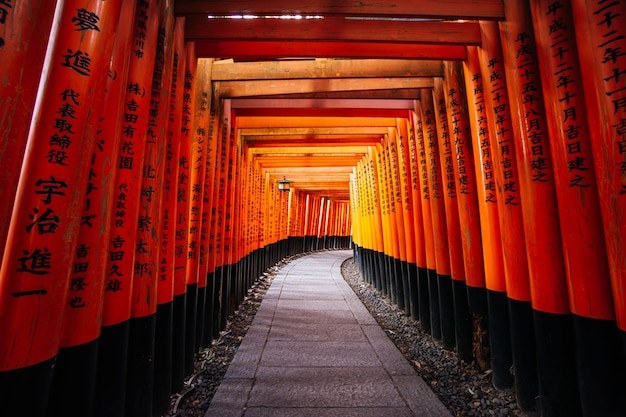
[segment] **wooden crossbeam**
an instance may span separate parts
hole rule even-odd
[[[396,59],[400,58],[422,60],[430,59],[435,60],[466,60],[466,47],[461,45],[441,45],[406,43],[370,42],[354,42],[342,41],[326,42],[304,41],[293,42],[257,41],[237,41],[223,40],[221,41],[196,41],[196,55],[201,58],[231,58],[237,60],[267,60],[283,58],[345,58],[364,59],[383,58]]]
[[[407,17],[415,17],[437,19],[457,19],[470,20],[474,19],[491,20],[504,20],[504,8],[501,0],[391,0],[375,2],[369,2],[346,0],[308,0],[304,2],[295,2],[291,0],[176,0],[175,5],[175,12],[179,15],[197,14],[212,15],[299,15],[323,15]]]
[[[439,60],[374,59],[332,59],[322,58],[318,59],[289,61],[235,62],[229,59],[216,61],[213,65],[211,78],[215,81],[257,80],[266,79],[331,78],[369,78],[392,77],[420,77],[443,76],[443,62]]]
[[[210,19],[203,15],[187,16],[185,27],[185,36],[188,41],[220,41],[224,40],[255,41],[317,41],[386,42],[397,42],[423,44],[447,44],[480,45],[481,40],[480,29],[477,22],[423,21],[361,20],[338,18],[296,20],[292,19]]]

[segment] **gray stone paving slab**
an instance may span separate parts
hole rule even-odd
[[[213,400],[205,417],[368,417],[451,416],[435,395],[414,371],[340,275],[340,267],[343,261],[352,256],[352,251],[324,251],[303,257],[283,267],[273,281]]]

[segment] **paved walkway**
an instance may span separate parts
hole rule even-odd
[[[403,357],[341,276],[340,265],[353,254],[350,250],[318,252],[295,260],[283,267],[273,281],[205,416],[210,417],[257,417],[264,416],[287,417],[398,417],[419,416],[430,417],[451,415]]]

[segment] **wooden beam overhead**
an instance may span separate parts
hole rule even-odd
[[[279,128],[272,127],[270,128],[252,128],[240,129],[241,137],[262,135],[266,136],[305,135],[312,137],[318,135],[374,135],[378,134],[382,136],[388,134],[388,127],[293,127],[287,128],[283,127]]]
[[[397,124],[397,117],[334,117],[330,116],[320,117],[309,117],[305,116],[301,117],[267,116],[246,116],[237,118],[236,127],[240,129],[265,128],[279,128],[322,127],[395,127]]]
[[[466,60],[466,47],[461,45],[441,45],[406,43],[370,42],[355,42],[341,41],[325,42],[303,41],[294,42],[256,41],[196,41],[196,48],[197,58],[231,58],[237,60],[267,60],[283,58],[341,58],[364,59],[378,58],[400,59]]]
[[[324,16],[331,15],[354,16],[414,17],[435,19],[492,20],[504,20],[504,11],[502,0],[448,0],[444,2],[440,0],[392,0],[377,2],[367,2],[347,0],[308,0],[304,2],[296,2],[288,0],[175,0],[175,11],[177,15],[197,14],[223,16],[234,15],[255,15],[259,16],[292,15]]]
[[[186,17],[185,38],[189,41],[219,41],[223,40],[256,41],[339,41],[364,42],[395,42],[425,44],[447,44],[480,45],[481,41],[480,29],[477,22],[421,21],[359,20],[338,18],[332,19],[308,19],[304,20],[286,19],[209,19],[203,15],[195,15]]]
[[[413,101],[420,98],[420,89],[390,89],[387,90],[353,91],[327,92],[319,92],[275,95],[257,96],[257,98],[270,99],[293,99],[322,100],[326,100],[330,99],[335,100],[339,99],[354,100],[408,100]]]
[[[235,62],[231,60],[223,60],[217,61],[212,65],[212,81],[231,81],[257,79],[288,79],[311,78],[369,78],[392,77],[428,77],[443,76],[443,61],[435,60],[376,59],[354,59],[350,60],[321,58],[312,60],[244,62]]]
[[[306,110],[315,113],[318,111],[332,111],[334,115],[341,114],[346,109],[351,111],[357,109],[361,110],[365,109],[374,111],[376,114],[383,115],[390,111],[405,110],[411,110],[415,108],[415,104],[413,100],[379,100],[357,99],[332,99],[324,100],[302,99],[276,99],[254,98],[248,99],[244,98],[231,100],[231,108],[236,110],[237,114],[242,115],[257,114],[261,111],[276,112],[281,112],[281,114],[289,114],[288,112],[296,110]]]
[[[434,84],[433,78],[425,77],[423,78],[391,78],[363,79],[359,78],[339,79],[314,79],[280,80],[234,81],[227,81],[216,83],[220,98],[233,98],[263,96],[271,94],[285,94],[327,91],[355,91],[385,89],[426,88],[431,88]]]

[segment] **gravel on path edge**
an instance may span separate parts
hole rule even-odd
[[[467,416],[479,417],[494,416],[503,417],[508,416],[523,417],[527,416],[517,406],[514,393],[496,390],[492,385],[490,371],[483,372],[475,364],[460,361],[454,352],[446,350],[428,334],[420,330],[419,323],[399,310],[391,301],[362,279],[352,257],[344,262],[341,268],[343,277],[391,340],[451,413],[454,417]],[[197,354],[194,373],[186,379],[183,390],[171,396],[171,408],[163,417],[203,417],[255,315],[267,290],[280,268],[295,259],[308,255],[304,253],[284,259],[264,273],[248,291],[247,295],[235,313],[228,318],[226,327],[212,345]]]

